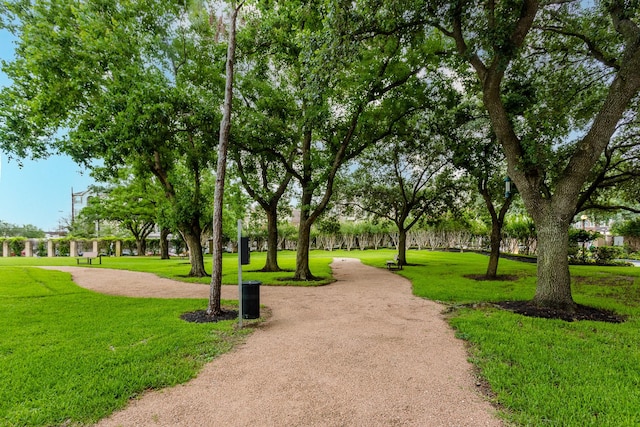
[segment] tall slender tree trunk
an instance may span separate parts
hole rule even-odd
[[[303,166],[303,174],[301,182],[302,190],[300,214],[300,220],[296,252],[296,271],[294,277],[297,280],[312,280],[316,278],[311,273],[309,265],[309,259],[311,227],[314,222],[310,219],[311,203],[313,199],[311,152],[311,143],[312,135],[310,130],[305,130],[303,138],[302,156]]]
[[[276,272],[281,270],[278,264],[277,256],[278,254],[278,234],[277,211],[277,205],[265,211],[267,218],[267,231],[268,235],[267,242],[267,252],[265,265],[262,270],[264,272]]]
[[[538,242],[537,273],[537,285],[534,303],[541,306],[550,307],[571,311],[575,309],[575,304],[572,298],[568,256],[568,235],[569,223],[557,221],[557,219],[549,219],[536,222]]]
[[[212,273],[210,286],[209,303],[206,314],[217,315],[221,314],[222,258],[222,236],[223,232],[222,224],[224,185],[225,180],[227,157],[227,150],[231,125],[235,53],[236,47],[236,24],[238,12],[242,2],[236,8],[236,2],[232,1],[231,8],[230,27],[227,54],[225,94],[223,110],[223,115],[220,126],[217,170],[214,197],[213,230],[213,238]]]

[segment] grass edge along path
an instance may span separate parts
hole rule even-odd
[[[281,251],[279,255],[279,264],[282,271],[270,273],[266,273],[259,271],[265,265],[266,253],[262,252],[251,252],[250,265],[243,265],[243,281],[259,280],[266,284],[273,286],[319,286],[334,282],[330,266],[333,259],[333,252],[321,251],[312,251],[310,262],[311,271],[319,280],[309,281],[293,281],[296,253],[292,251]],[[194,283],[199,283],[209,285],[211,280],[210,276],[198,278],[187,276],[190,268],[189,260],[176,257],[164,261],[158,256],[123,256],[121,257],[102,257],[102,264],[94,264],[90,265],[83,263],[79,266],[92,268],[104,268],[153,273],[164,278]],[[54,257],[50,258],[26,257],[0,257],[0,266],[77,266],[76,257]],[[238,271],[237,254],[233,253],[224,253],[223,258],[223,285],[237,285],[238,281],[237,276]],[[205,269],[210,275],[212,267],[211,255],[207,255],[204,260]]]
[[[492,401],[499,407],[505,420],[515,425],[530,426],[640,426],[640,301],[640,267],[571,266],[574,299],[581,304],[611,310],[627,316],[627,321],[619,324],[589,321],[571,322],[527,317],[496,308],[490,302],[507,300],[530,300],[535,292],[535,265],[501,259],[499,274],[513,276],[516,280],[494,281],[476,281],[463,276],[483,274],[489,258],[473,253],[455,253],[420,251],[410,251],[407,258],[412,264],[397,273],[412,280],[415,295],[445,303],[450,307],[449,322],[455,328],[457,336],[469,343],[470,359],[493,390]],[[371,265],[383,266],[384,258],[369,254],[362,260]]]
[[[107,296],[83,289],[72,283],[70,274],[29,267],[2,267],[0,271],[0,348],[0,424],[10,426],[70,425],[92,423],[125,406],[128,401],[146,390],[166,387],[187,381],[195,376],[205,362],[229,350],[249,333],[248,329],[236,330],[236,320],[202,324],[188,323],[179,318],[180,314],[207,306],[206,301],[198,299],[153,299]]]

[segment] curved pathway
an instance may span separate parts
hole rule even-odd
[[[331,266],[338,282],[322,287],[261,287],[261,303],[272,309],[272,316],[241,345],[207,364],[196,378],[183,385],[147,393],[124,409],[101,421],[98,426],[467,426],[502,426],[492,406],[479,394],[463,342],[454,338],[454,333],[442,317],[442,305],[413,296],[408,280],[385,270],[366,266],[358,260],[336,258]],[[185,297],[208,298],[208,286],[161,279],[152,274],[100,269],[69,267],[50,267],[71,272],[75,282],[81,286],[110,294],[166,298]],[[223,299],[237,299],[237,286],[223,286]]]

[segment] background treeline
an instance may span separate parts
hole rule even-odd
[[[374,250],[384,248],[397,248],[399,233],[392,223],[387,222],[360,220],[339,220],[335,218],[328,218],[319,221],[311,230],[311,248],[322,250]],[[124,255],[141,255],[136,238],[121,230],[118,236],[111,235],[98,237],[86,232],[87,227],[79,227],[79,234],[60,238],[45,239],[43,231],[34,226],[19,227],[1,222],[8,228],[3,228],[4,237],[0,237],[0,243],[8,241],[11,255],[20,256],[27,240],[32,240],[35,256],[47,256],[47,240],[53,240],[56,256],[69,256],[70,241],[76,241],[80,252],[92,250],[93,241],[98,241],[99,252],[106,255],[115,255],[115,241],[120,241]],[[488,251],[490,225],[476,218],[455,218],[444,216],[432,224],[424,223],[407,233],[407,249],[427,249]],[[625,237],[625,246],[613,248],[604,244],[604,236],[597,232],[575,229],[570,232],[570,256],[573,262],[585,262],[590,259],[597,261],[608,261],[616,257],[640,258],[638,252],[640,241],[640,219],[617,222],[612,228],[614,234]],[[509,215],[503,228],[501,253],[535,256],[537,248],[536,232],[532,220],[525,215]],[[265,224],[253,221],[244,232],[250,240],[252,251],[266,251],[268,244],[268,231]],[[290,223],[280,223],[278,227],[278,250],[296,250],[298,228]],[[170,234],[167,244],[172,255],[184,254],[188,248],[179,233]],[[161,250],[160,237],[145,237],[145,255],[159,255]],[[227,251],[236,251],[234,236],[226,236]],[[4,230],[26,230],[25,234],[8,235]],[[207,238],[202,243],[208,253]],[[601,243],[597,246],[593,245],[599,238]],[[110,232],[114,228],[106,227]]]

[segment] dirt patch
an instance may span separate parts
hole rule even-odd
[[[608,310],[600,309],[583,305],[577,304],[574,311],[568,311],[554,308],[540,307],[529,301],[505,301],[496,303],[496,305],[502,308],[525,316],[552,319],[560,319],[569,322],[586,320],[613,323],[621,323],[625,321],[625,317]]]
[[[571,279],[575,284],[584,285],[611,286],[626,286],[633,285],[636,277],[624,276],[615,276],[603,275],[602,277],[582,276],[572,276]]]
[[[494,278],[487,278],[486,275],[476,274],[470,274],[468,275],[464,275],[465,278],[467,278],[478,281],[517,281],[520,277],[516,275],[498,275]]]
[[[209,315],[206,310],[199,310],[182,314],[180,318],[186,321],[196,323],[209,323],[227,320],[233,320],[238,318],[238,310],[225,310],[223,309],[221,314],[217,315]]]

